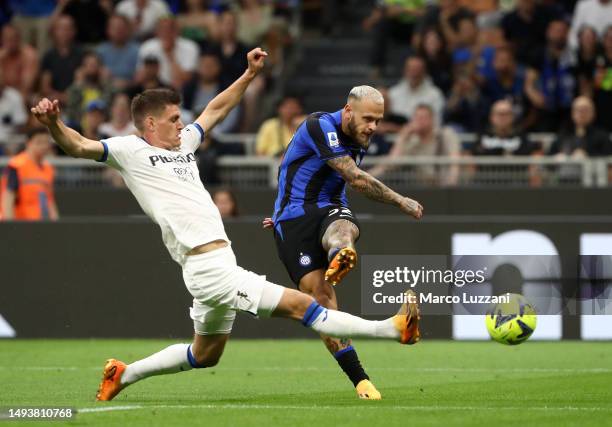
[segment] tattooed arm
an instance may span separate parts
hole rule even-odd
[[[327,163],[332,169],[336,170],[353,189],[374,200],[394,205],[400,208],[403,212],[412,216],[419,220],[422,216],[423,208],[417,201],[401,195],[392,190],[376,178],[359,168],[353,159],[348,156],[343,156],[328,160]]]

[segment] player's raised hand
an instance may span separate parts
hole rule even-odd
[[[248,69],[255,74],[257,74],[262,70],[264,66],[264,60],[266,56],[268,56],[267,52],[258,47],[250,51],[247,55],[248,65]]]
[[[265,229],[272,229],[274,225],[272,218],[266,217],[262,222],[262,227]]]
[[[46,126],[50,126],[58,120],[60,112],[59,105],[59,100],[54,100],[52,101],[47,98],[43,98],[35,107],[31,108],[31,112],[36,118],[40,123]]]
[[[423,208],[421,204],[414,200],[407,197],[404,197],[400,203],[400,209],[405,213],[412,216],[416,219],[420,219],[423,214]]]

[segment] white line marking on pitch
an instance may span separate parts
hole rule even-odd
[[[527,410],[546,411],[612,411],[612,407],[545,407],[490,407],[468,406],[377,406],[370,405],[366,406],[307,406],[291,405],[225,404],[216,405],[212,404],[203,404],[199,405],[157,405],[149,406],[143,405],[96,407],[77,409],[77,413],[95,413],[115,411],[141,410],[176,409],[200,409],[223,410],[231,409],[244,410],[251,410],[255,409],[268,410],[301,410],[305,409],[318,410],[338,410],[347,409],[351,410],[370,409],[436,411],[447,411],[451,410],[462,411],[478,411],[485,410],[498,411],[502,410],[507,411],[523,411]]]

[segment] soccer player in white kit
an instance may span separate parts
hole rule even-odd
[[[249,84],[263,67],[266,53],[257,47],[247,54],[248,68],[240,78],[211,101],[194,123],[184,126],[180,118],[180,96],[170,89],[153,89],[136,96],[132,103],[132,116],[140,134],[97,141],[88,139],[61,122],[58,100],[42,99],[31,111],[40,122],[47,127],[56,143],[70,156],[101,161],[118,170],[145,213],[160,227],[163,240],[173,259],[181,265],[185,284],[194,299],[190,312],[194,325],[193,343],[172,345],[144,359],[128,364],[111,358],[105,363],[102,380],[96,398],[103,401],[111,400],[125,387],[146,377],[214,366],[221,356],[231,331],[236,311],[245,311],[261,317],[276,316],[297,320],[317,332],[336,337],[369,337],[393,339],[405,344],[413,344],[419,340],[419,313],[415,294],[408,292],[399,314],[382,321],[370,321],[342,312],[323,308],[306,294],[268,282],[264,277],[238,267],[218,210],[200,180],[194,153],[205,135],[237,105]]]

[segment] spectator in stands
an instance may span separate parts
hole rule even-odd
[[[183,107],[191,112],[197,117],[205,108],[212,99],[223,90],[220,78],[221,74],[221,65],[219,57],[211,51],[202,55],[199,59],[196,74],[192,80],[185,85],[183,92]],[[222,122],[217,125],[213,131],[216,134],[229,133],[237,130],[239,125],[241,110],[239,105],[232,109]]]
[[[612,121],[609,114],[612,110],[612,25],[604,32],[602,43],[603,47],[603,51],[597,60],[594,85],[595,89],[594,96],[597,111],[599,112],[597,123],[609,132],[612,132]]]
[[[478,132],[482,129],[482,125],[486,118],[488,109],[486,100],[482,96],[478,86],[473,75],[467,74],[460,74],[455,80],[453,86],[446,103],[444,114],[444,122],[462,132]]]
[[[67,101],[66,114],[69,126],[80,127],[84,126],[81,122],[82,114],[88,104],[94,100],[100,100],[108,105],[112,97],[113,89],[111,84],[97,54],[93,52],[89,52],[84,55],[83,60],[81,65],[75,74],[75,79],[72,85],[67,89]]]
[[[213,192],[212,198],[220,213],[223,219],[234,218],[239,216],[237,201],[235,194],[231,190],[227,189],[220,189]]]
[[[134,84],[130,85],[125,91],[131,100],[138,94],[148,89],[162,88],[167,87],[159,78],[160,68],[160,64],[158,58],[154,56],[148,56],[143,59],[142,65],[135,75]]]
[[[415,23],[425,12],[425,0],[381,0],[368,17],[363,22],[363,26],[366,31],[373,31],[373,41],[371,57],[371,63],[376,69],[377,74],[381,74],[386,64],[386,57],[388,42],[391,40],[406,46],[410,46]]]
[[[103,101],[98,99],[90,101],[86,106],[82,123],[82,135],[86,138],[94,140],[101,140],[100,127],[106,120],[106,112],[107,104]]]
[[[537,54],[527,70],[525,90],[530,102],[538,109],[538,124],[537,130],[544,131],[558,131],[560,124],[568,122],[571,104],[576,92],[576,81],[574,75],[574,58],[567,45],[567,39],[568,27],[567,23],[561,20],[553,20],[547,28],[547,43],[545,49]]]
[[[490,107],[495,101],[506,99],[511,101],[518,123],[519,129],[524,129],[528,124],[526,114],[526,97],[525,90],[526,72],[525,67],[516,63],[513,52],[510,48],[505,47],[496,49],[493,64],[493,73],[485,78],[482,87],[482,93],[486,103],[486,111],[490,111]]]
[[[579,34],[581,29],[587,25],[595,29],[598,36],[603,36],[606,29],[612,22],[612,1],[608,0],[582,0],[577,3],[574,12],[571,26],[570,37],[570,47],[577,48],[579,44]]]
[[[22,43],[18,29],[13,24],[6,24],[2,29],[1,37],[0,60],[0,67],[3,71],[4,81],[5,84],[19,90],[23,98],[27,100],[32,92],[39,72],[39,55],[35,48],[27,44]]]
[[[460,74],[474,74],[477,79],[481,80],[491,76],[493,72],[493,60],[495,53],[495,47],[482,44],[480,39],[475,17],[471,16],[467,16],[459,19],[458,24],[458,29],[455,43],[450,45],[452,52],[453,70],[455,75]]]
[[[51,152],[52,146],[46,128],[36,128],[28,134],[25,150],[11,159],[3,173],[0,190],[1,198],[1,212],[3,220],[58,220],[59,214],[55,201],[53,189],[55,170],[44,158]]]
[[[199,55],[199,48],[196,43],[192,41],[179,36],[179,30],[175,19],[171,17],[164,17],[157,22],[156,37],[143,43],[139,50],[139,60],[141,64],[145,57],[154,56],[158,58],[160,65],[160,80],[164,83],[180,90],[184,84],[192,78],[197,65],[197,59]]]
[[[67,101],[66,91],[73,82],[76,70],[80,67],[84,53],[80,45],[75,44],[75,28],[73,19],[70,16],[62,15],[56,19],[52,28],[52,32],[54,47],[47,51],[43,56],[41,68],[42,73],[41,78],[41,95],[45,96],[51,99],[57,99],[64,103]]]
[[[592,100],[585,96],[579,96],[573,101],[572,108],[572,127],[565,132],[561,133],[550,147],[549,154],[554,155],[560,158],[581,158],[608,155],[612,154],[612,143],[608,132],[594,126],[595,112],[595,108]]]
[[[418,54],[424,58],[426,63],[426,67],[431,77],[433,82],[443,93],[447,93],[452,88],[452,61],[445,42],[439,31],[434,28],[427,29],[421,38],[421,42],[418,48]]]
[[[222,86],[225,87],[241,76],[247,66],[246,58],[249,48],[237,39],[237,20],[235,14],[229,10],[221,14],[220,21],[220,40],[217,49],[217,53],[221,59],[222,71]],[[257,114],[258,100],[265,88],[265,80],[264,76],[260,74],[252,82],[247,89],[243,97],[243,113],[241,131],[251,131]]]
[[[113,98],[110,110],[110,120],[100,125],[99,132],[102,138],[106,138],[120,136],[125,136],[136,133],[136,129],[131,119],[130,104],[130,98],[124,93],[117,93]]]
[[[404,69],[404,78],[397,84],[389,89],[390,112],[402,116],[407,119],[411,117],[417,104],[426,104],[431,106],[435,114],[436,120],[441,120],[441,116],[444,108],[444,98],[440,90],[432,83],[431,79],[427,73],[425,62],[423,58],[419,56],[412,56],[406,59]]]
[[[27,121],[28,117],[25,107],[23,98],[18,90],[5,84],[3,75],[4,71],[0,67],[0,151],[4,151],[12,153],[17,151],[17,141],[14,139],[23,128]]]
[[[287,95],[279,102],[277,110],[277,117],[270,118],[262,123],[257,134],[255,151],[258,156],[274,157],[281,156],[284,152],[297,128],[295,127],[295,118],[301,116],[303,112],[301,101],[295,96]]]
[[[472,154],[477,155],[493,155],[497,156],[520,155],[530,155],[538,152],[538,147],[527,139],[524,134],[520,133],[516,128],[514,124],[514,113],[511,102],[507,100],[499,100],[494,103],[491,109],[489,120],[490,122],[490,128],[479,136],[478,140],[472,148]]]
[[[419,26],[419,32],[422,33],[426,29],[434,27],[438,29],[443,34],[446,44],[452,47],[457,44],[459,37],[459,22],[462,18],[475,16],[471,11],[460,5],[458,0],[440,0],[437,6],[431,7],[424,16]]]
[[[443,156],[456,158],[460,157],[461,147],[460,140],[456,132],[450,127],[437,127],[433,109],[428,104],[420,104],[416,107],[410,122],[402,128],[389,154],[389,158],[428,156],[426,157]],[[432,185],[456,185],[458,180],[459,172],[458,164],[446,167],[441,171],[437,170],[433,165],[418,167],[419,181]],[[369,172],[375,176],[379,176],[392,168],[388,166],[381,165],[374,168]]]
[[[40,52],[46,52],[49,46],[49,21],[56,5],[56,0],[11,0],[9,3],[14,13],[12,22],[19,30],[24,43],[31,45]]]
[[[237,21],[237,39],[247,46],[254,46],[262,43],[268,33],[271,29],[273,20],[273,6],[270,4],[265,4],[260,0],[239,0],[234,6],[234,11]]]
[[[121,0],[116,7],[116,13],[127,16],[132,22],[134,26],[134,32],[137,37],[142,40],[150,36],[154,33],[159,20],[170,15],[170,11],[165,1],[161,0]]]
[[[107,32],[108,41],[102,43],[97,47],[96,51],[105,67],[109,70],[113,86],[119,89],[127,87],[134,77],[137,65],[139,44],[131,39],[131,21],[125,16],[116,14],[111,16],[108,21]]]
[[[55,10],[51,17],[51,24],[58,17],[62,15],[67,15],[72,17],[76,26],[76,38],[77,42],[85,44],[96,44],[102,42],[105,38],[105,30],[108,18],[113,12],[114,4],[112,0],[58,0]]]
[[[559,18],[557,11],[551,7],[537,4],[536,0],[516,0],[516,9],[504,16],[502,20],[502,26],[506,40],[511,43],[518,60],[521,63],[527,63],[532,61],[531,51],[542,49],[546,42],[546,30],[550,22],[555,19]]]
[[[177,16],[177,20],[182,36],[193,41],[201,45],[218,39],[219,25],[219,16],[215,11],[208,8],[205,0],[186,0],[184,3],[184,9],[180,10]]]
[[[601,47],[599,43],[597,34],[594,28],[589,26],[585,26],[578,32],[578,44],[577,57],[576,76],[578,83],[579,91],[580,95],[593,96],[593,90],[594,78],[597,58],[601,55]]]

